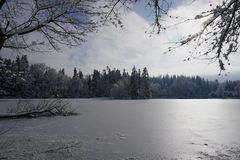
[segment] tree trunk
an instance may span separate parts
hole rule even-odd
[[[1,29],[0,30],[0,52],[6,39],[4,34],[3,33]]]
[[[3,40],[1,36],[0,41],[0,52],[2,48],[5,40],[3,37]]]
[[[11,114],[12,113],[4,114],[0,114],[0,120],[5,119],[11,119],[26,118],[34,118],[44,116],[52,116],[57,115],[48,110],[43,110],[45,111],[33,112],[25,113],[13,114],[15,113]]]

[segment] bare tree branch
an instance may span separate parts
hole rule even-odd
[[[61,99],[57,99],[55,100],[43,100],[36,104],[32,104],[21,101],[18,102],[17,106],[16,106],[13,108],[9,108],[9,113],[4,114],[0,114],[0,119],[7,119],[26,118],[33,118],[43,116],[63,116],[74,115],[78,114],[72,109],[71,110],[70,104],[67,103],[62,101]]]
[[[214,7],[208,11],[204,11],[200,14],[195,16],[195,20],[197,20],[205,18],[202,29],[198,32],[194,34],[188,36],[177,42],[177,46],[170,48],[170,51],[179,47],[187,45],[193,45],[195,46],[193,51],[190,51],[192,55],[198,55],[202,57],[204,56],[211,61],[218,61],[220,70],[220,75],[222,71],[226,70],[225,64],[230,65],[229,58],[230,55],[238,50],[239,46],[239,39],[240,31],[239,33],[240,25],[240,0],[234,0],[226,1],[228,0],[223,0],[222,4]]]
[[[0,0],[0,10],[4,4],[6,1],[7,0]]]

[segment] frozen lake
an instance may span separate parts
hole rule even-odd
[[[0,120],[0,130],[8,132],[0,135],[0,159],[47,159],[66,160],[64,159],[110,160],[161,159],[240,159],[240,100],[183,100],[166,99],[154,100],[112,100],[90,99],[68,99],[73,108],[77,107],[77,111],[81,115],[65,117],[45,117],[28,119]],[[16,105],[17,100],[10,100],[2,99],[0,103],[1,112],[4,112],[4,107]]]

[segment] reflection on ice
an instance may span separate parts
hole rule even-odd
[[[1,135],[0,142],[2,144],[8,139],[14,142],[8,145],[0,150],[0,156],[11,159],[97,159],[162,159],[180,158],[185,159],[217,159],[217,157],[222,157],[222,159],[238,159],[240,155],[240,138],[239,134],[240,130],[240,100],[169,100],[165,99],[157,100],[119,100],[75,99],[68,100],[74,107],[78,107],[78,111],[81,115],[69,117],[61,117],[29,119],[18,120],[16,125],[6,134]],[[17,100],[0,100],[1,111],[4,112],[4,106],[10,106],[15,104]],[[5,128],[16,122],[16,120],[0,121],[0,127]]]

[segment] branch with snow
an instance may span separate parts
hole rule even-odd
[[[239,47],[240,21],[240,0],[232,0],[230,1],[224,0],[221,5],[218,5],[212,8],[211,10],[203,12],[200,14],[195,16],[195,20],[204,19],[202,18],[207,18],[202,25],[202,29],[197,33],[188,36],[180,40],[177,44],[177,46],[172,48],[172,49],[180,47],[186,45],[194,45],[195,49],[192,51],[190,51],[191,55],[195,55],[204,56],[211,61],[218,61],[221,75],[221,71],[226,71],[226,64],[230,66],[230,61],[229,56],[233,53],[237,52]]]

